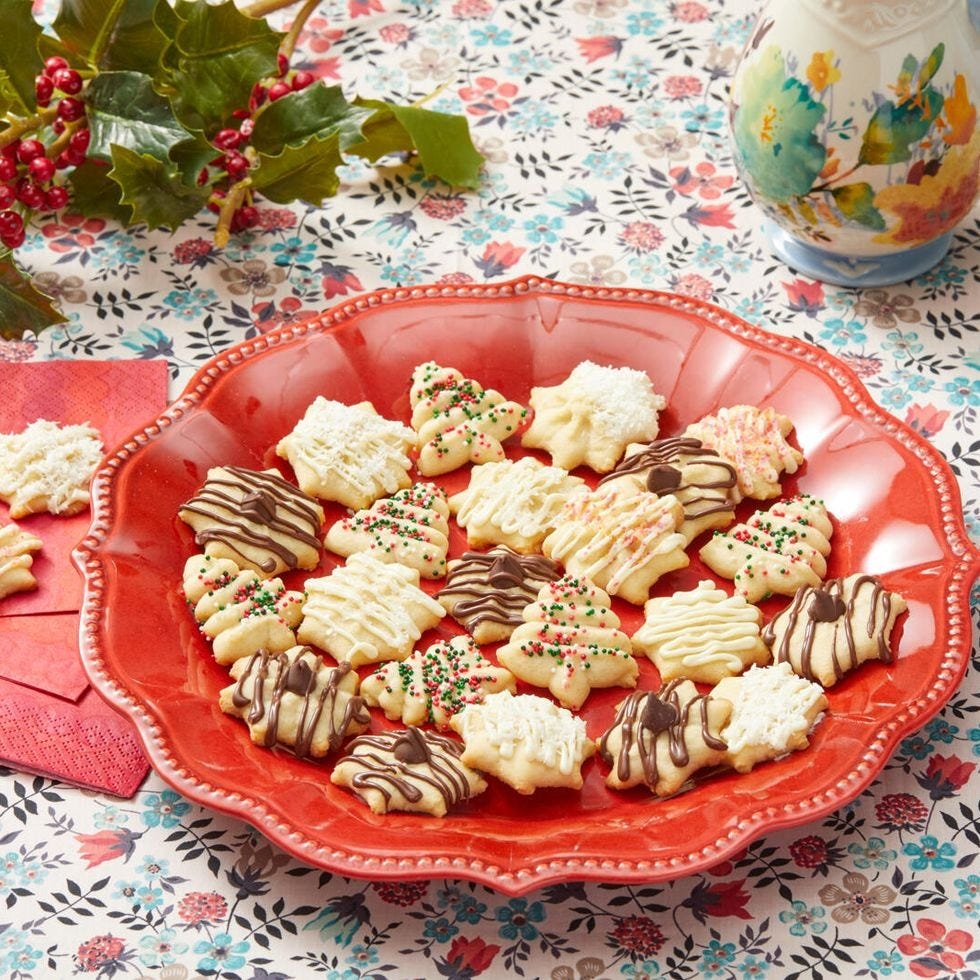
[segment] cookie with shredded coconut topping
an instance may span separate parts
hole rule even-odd
[[[19,527],[15,522],[0,526],[0,599],[15,593],[32,590],[37,587],[37,582],[31,570],[33,565],[33,556],[43,548],[42,539]]]
[[[99,431],[86,424],[63,424],[45,419],[37,419],[18,434],[0,434],[0,498],[10,506],[9,517],[15,520],[40,512],[66,516],[80,512],[90,505],[89,483],[102,457],[103,448]]]
[[[700,440],[704,446],[714,450],[734,465],[738,480],[738,489],[742,497],[765,500],[780,496],[782,474],[793,474],[804,461],[804,455],[786,440],[794,427],[792,420],[771,407],[761,408],[747,404],[721,408],[713,415],[709,415],[688,426],[683,436]]]
[[[353,509],[367,508],[378,498],[411,486],[408,473],[412,463],[409,454],[415,443],[415,432],[401,423],[382,417],[369,401],[349,405],[318,396],[309,406],[292,431],[281,439],[277,446],[277,454],[290,462],[302,491],[322,500],[335,501]]]
[[[553,464],[569,470],[583,464],[600,473],[612,471],[628,444],[653,440],[659,432],[659,413],[666,405],[666,399],[656,392],[650,379],[644,372],[632,368],[604,366],[584,360],[557,386],[531,388],[530,404],[534,411],[533,420],[521,439],[523,447],[544,450],[551,454]]]

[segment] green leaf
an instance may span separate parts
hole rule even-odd
[[[40,333],[45,328],[60,322],[65,322],[66,318],[52,303],[51,299],[37,290],[29,278],[19,270],[9,254],[0,257],[0,336],[7,339],[19,339],[26,332]]]
[[[415,148],[426,175],[436,177],[452,186],[475,187],[479,185],[479,173],[483,158],[473,145],[466,118],[413,106],[400,106],[363,100],[358,100],[358,104],[377,107],[375,114],[363,127],[364,141],[346,148],[350,152],[374,161],[387,153]]]
[[[339,133],[341,149],[363,139],[361,128],[375,110],[347,102],[340,85],[328,86],[318,83],[266,105],[257,116],[251,139],[252,145],[261,153],[276,155],[287,145],[296,146],[315,136],[321,139]]]
[[[898,106],[892,101],[883,102],[876,110],[865,131],[858,162],[863,165],[891,164],[908,161],[911,157],[911,148],[924,137],[943,108],[943,96],[934,88],[928,85],[920,94],[920,102],[907,101]]]
[[[63,0],[52,26],[66,48],[75,58],[101,70],[118,71],[140,71],[153,74],[169,42],[168,37],[158,28],[154,18],[158,0]]]
[[[206,167],[218,156],[219,151],[199,134],[194,134],[170,147],[169,157],[175,163],[184,183],[191,184],[196,184],[197,178],[202,168]]]
[[[287,146],[281,154],[274,156],[259,155],[260,166],[250,172],[254,187],[274,203],[286,204],[299,199],[318,207],[325,198],[335,196],[339,187],[339,180],[335,169],[343,163],[339,146],[339,137],[335,134],[322,140],[314,137],[300,146],[292,147]]]
[[[124,146],[138,154],[148,154],[166,162],[171,147],[189,135],[173,116],[169,102],[154,91],[150,77],[138,72],[100,72],[89,84],[86,97],[91,135],[89,154],[106,160],[110,159],[112,145]]]
[[[831,192],[838,207],[845,217],[863,226],[874,230],[881,231],[885,229],[886,224],[882,216],[874,204],[874,191],[869,183],[862,182],[833,188]]]
[[[121,202],[121,188],[109,175],[110,170],[107,165],[88,158],[79,166],[72,170],[68,179],[72,210],[77,211],[87,216],[99,216],[119,221],[122,225],[130,225],[133,215],[132,208]]]
[[[176,14],[181,21],[175,37],[178,55],[172,81],[176,91],[173,98],[174,112],[187,129],[202,132],[209,138],[230,119],[233,110],[247,106],[253,84],[260,79],[274,74],[277,68],[277,54],[284,35],[273,30],[262,20],[247,17],[238,10],[232,0],[218,4],[181,2],[176,6]]]
[[[11,111],[20,116],[33,115],[36,110],[34,79],[44,66],[38,51],[38,40],[42,30],[32,15],[32,0],[0,0],[0,22],[3,26],[4,37],[0,49],[0,102],[3,112]]]
[[[113,167],[108,175],[122,188],[121,201],[133,208],[133,223],[145,223],[151,230],[162,226],[172,231],[187,219],[198,213],[207,200],[208,192],[205,188],[189,187],[182,182],[172,163],[163,163],[154,156],[137,153],[123,146],[112,146],[111,151]]]

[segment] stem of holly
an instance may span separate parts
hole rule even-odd
[[[252,183],[251,179],[247,177],[229,186],[227,194],[222,198],[214,239],[216,247],[224,249],[230,238],[233,219],[236,212],[250,194]]]
[[[241,12],[249,17],[256,18],[262,18],[271,13],[293,6],[299,0],[254,0],[254,2],[241,8]]]
[[[290,27],[279,50],[289,60],[292,56],[299,36],[309,17],[319,4],[320,0],[306,0]]]
[[[43,127],[50,124],[57,116],[57,107],[53,106],[42,110],[36,114],[28,117],[10,119],[7,128],[0,132],[0,149],[14,142],[26,133],[34,132]]]

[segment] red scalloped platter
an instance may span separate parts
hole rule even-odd
[[[363,295],[302,323],[233,347],[200,369],[168,411],[116,450],[94,479],[92,528],[74,555],[86,581],[80,644],[86,669],[100,693],[135,722],[150,760],[163,778],[186,797],[249,822],[281,847],[311,865],[362,878],[456,877],[477,881],[514,895],[561,880],[645,881],[669,880],[714,865],[768,830],[813,821],[856,797],[877,775],[900,739],[920,726],[951,697],[968,664],[971,638],[967,599],[980,559],[966,537],[957,486],[948,466],[931,446],[874,404],[854,373],[812,346],[763,332],[708,304],[660,292],[582,287],[527,277],[507,284],[401,289]],[[675,797],[660,801],[641,788],[620,794],[605,787],[603,762],[589,759],[582,792],[547,789],[522,797],[495,780],[489,791],[443,819],[394,813],[380,817],[328,779],[330,766],[251,744],[245,724],[220,712],[216,695],[229,676],[213,659],[180,595],[182,564],[196,551],[191,530],[177,518],[178,507],[198,490],[210,466],[237,465],[258,469],[279,464],[273,449],[318,394],[348,403],[369,399],[382,415],[408,423],[409,376],[418,362],[435,359],[526,405],[531,385],[557,385],[581,360],[645,370],[669,404],[661,416],[661,435],[670,436],[719,407],[740,403],[772,406],[792,419],[806,463],[783,484],[784,496],[803,490],[824,500],[836,524],[828,576],[874,573],[909,603],[894,633],[894,662],[864,664],[829,691],[830,709],[807,749],[744,774],[716,772]],[[622,690],[595,691],[582,710],[591,736],[609,726]],[[698,563],[696,541],[689,567],[659,580],[654,595],[687,589],[711,575]],[[643,611],[616,600],[627,633],[638,627]],[[642,656],[640,687],[657,686],[656,668]],[[463,470],[440,481],[451,492],[465,485],[469,474]],[[421,645],[459,629],[448,617]],[[340,559],[326,554],[316,575],[328,572]],[[449,556],[465,549],[457,528]],[[377,727],[391,727],[375,708]]]

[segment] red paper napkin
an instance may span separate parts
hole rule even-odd
[[[19,519],[16,523],[41,538],[44,548],[35,556],[32,571],[39,584],[37,590],[0,599],[0,759],[12,767],[126,797],[134,794],[149,768],[131,723],[104,702],[89,684],[78,655],[78,631],[82,584],[69,554],[88,529],[91,517],[88,510],[68,518],[41,514]],[[132,361],[64,361],[4,364],[0,370],[3,380],[3,397],[0,401],[0,433],[19,432],[39,417],[69,425],[87,423],[99,431],[108,453],[140,426],[156,417],[167,404],[168,368],[163,360]],[[8,507],[0,501],[0,524],[9,523]]]

